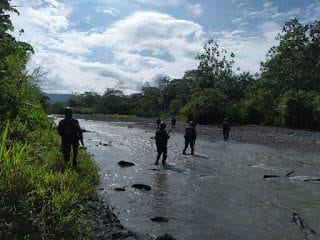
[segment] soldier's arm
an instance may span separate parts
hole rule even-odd
[[[62,122],[60,121],[58,125],[58,128],[57,129],[60,136],[62,136]]]

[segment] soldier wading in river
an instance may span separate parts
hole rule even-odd
[[[165,163],[167,156],[167,144],[168,140],[170,137],[166,131],[165,128],[166,128],[166,124],[163,122],[162,121],[159,125],[160,129],[156,132],[155,136],[155,140],[157,149],[157,158],[155,164],[157,166],[161,155],[162,153],[162,164],[166,164]]]
[[[186,154],[186,150],[190,144],[191,151],[191,155],[195,154],[194,153],[194,148],[196,137],[196,133],[195,124],[191,121],[190,121],[187,126],[185,130],[185,136],[184,134],[185,142],[185,146],[183,150],[183,154]]]

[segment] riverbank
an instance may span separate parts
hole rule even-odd
[[[263,145],[278,148],[295,148],[307,151],[320,151],[320,131],[312,131],[268,126],[250,125],[244,125],[242,126],[231,126],[231,128],[229,140],[241,143],[247,143]],[[116,119],[107,117],[81,114],[73,117],[80,119],[107,121],[115,122],[113,123],[124,126],[142,128],[151,131],[155,131],[156,129],[155,125],[156,119],[152,118],[121,119]],[[198,124],[196,129],[199,137],[203,137],[212,141],[219,141],[223,140],[222,129],[221,125],[206,125]],[[185,123],[177,122],[173,131],[183,133],[185,128]],[[169,118],[164,120],[167,124],[167,130],[171,130],[171,122]]]

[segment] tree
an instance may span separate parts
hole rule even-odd
[[[198,75],[196,80],[198,89],[201,89],[213,87],[217,87],[217,84],[220,82],[226,81],[227,79],[232,78],[232,66],[234,62],[233,57],[234,59],[234,55],[232,52],[229,57],[227,51],[223,49],[219,50],[218,44],[211,39],[204,45],[204,51],[197,54],[196,59],[200,60],[198,68]],[[227,59],[231,57],[231,60]]]
[[[290,90],[284,94],[282,98],[278,107],[279,109],[279,124],[288,126],[296,128],[320,129],[319,116],[320,118],[320,110],[319,106],[320,94],[316,92],[308,92],[300,90],[298,91]]]
[[[262,77],[263,81],[269,82],[270,85],[281,94],[291,89],[300,90],[314,90],[319,91],[320,89],[320,21],[315,21],[309,24],[303,25],[295,18],[286,22],[282,30],[282,34],[278,34],[277,38],[279,41],[279,45],[271,48],[268,53],[268,60],[264,63],[262,63]]]
[[[5,35],[7,35],[7,31],[9,30],[11,31],[14,29],[12,23],[10,19],[10,15],[6,12],[14,12],[18,14],[18,11],[12,7],[11,8],[10,4],[8,0],[0,0],[0,37],[2,37]]]
[[[14,29],[10,20],[10,16],[7,12],[18,12],[9,5],[9,1],[1,0],[0,3],[0,54],[1,58],[0,63],[0,120],[13,120],[22,121],[26,123],[31,130],[36,126],[40,126],[47,121],[43,119],[46,117],[41,106],[44,100],[43,94],[40,90],[39,86],[33,81],[33,76],[27,74],[26,68],[26,64],[33,52],[32,46],[28,43],[16,41],[16,39],[10,35],[10,31]]]
[[[218,90],[214,88],[208,88],[201,91],[194,93],[190,102],[189,102],[181,109],[180,113],[187,118],[191,118],[200,123],[204,123],[208,124],[218,123],[222,121],[226,114],[226,110],[227,100],[226,96]]]

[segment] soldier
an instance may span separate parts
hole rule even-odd
[[[185,146],[183,152],[183,154],[186,154],[186,150],[190,144],[191,151],[191,155],[195,154],[194,153],[194,148],[196,137],[196,133],[195,124],[191,121],[190,121],[185,130],[185,136],[184,134],[185,142]]]
[[[160,129],[156,132],[155,137],[156,144],[157,150],[157,158],[155,164],[157,166],[161,155],[162,153],[162,164],[165,164],[165,162],[167,158],[167,144],[168,140],[170,137],[166,131],[165,128],[166,128],[166,124],[163,122],[162,121],[159,125]]]
[[[80,126],[78,120],[77,120],[71,117],[73,113],[71,108],[67,107],[64,112],[65,114],[65,118],[60,121],[58,125],[58,132],[61,137],[61,145],[64,158],[65,161],[68,162],[70,161],[70,157],[71,147],[73,151],[73,165],[76,166],[77,164],[77,160],[79,141],[82,135]]]
[[[172,127],[173,130],[175,128],[176,120],[175,116],[174,115],[171,121]]]
[[[159,116],[158,119],[156,121],[157,128],[159,129],[161,121]]]
[[[227,141],[228,141],[230,128],[230,124],[228,120],[228,118],[225,118],[222,125],[223,125],[223,132],[224,140]]]

